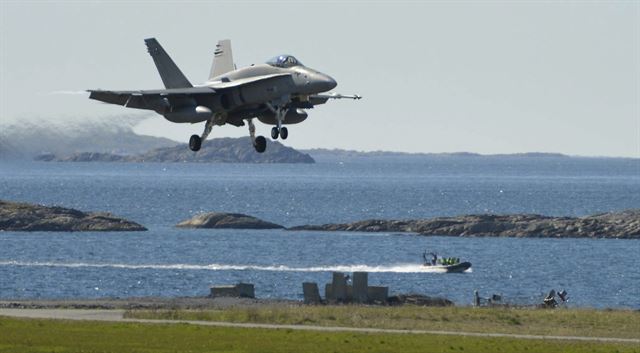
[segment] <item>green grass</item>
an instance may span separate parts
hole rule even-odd
[[[544,341],[497,338],[458,337],[434,335],[338,333],[323,332],[210,327],[180,324],[158,324],[114,323],[10,318],[0,317],[0,352],[215,352],[387,352],[528,352],[640,352],[640,346],[627,344],[603,344],[587,342]]]
[[[294,306],[274,305],[254,308],[233,308],[221,310],[184,310],[128,311],[124,317],[152,319],[172,319],[218,321],[246,323],[296,324],[309,325],[404,329],[443,330],[452,331],[509,333],[527,334],[630,338],[640,338],[640,312],[628,310],[614,310],[558,309],[554,310],[499,308],[445,307],[419,307],[413,306],[391,307],[359,306],[352,305],[338,306]]]

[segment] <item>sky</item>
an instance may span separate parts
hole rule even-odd
[[[531,1],[240,1],[227,2],[203,1],[22,1],[0,0],[0,126],[41,119],[53,122],[104,119],[117,115],[149,117],[136,127],[138,133],[167,137],[186,142],[192,133],[201,134],[204,124],[173,124],[152,112],[128,109],[87,99],[86,89],[155,89],[163,86],[142,39],[155,36],[193,84],[207,81],[216,41],[230,38],[237,67],[263,62],[279,53],[293,54],[306,65],[335,77],[339,85],[334,92],[362,95],[362,101],[338,100],[310,110],[307,121],[289,127],[288,145],[298,148],[338,148],[368,151],[379,150],[434,153],[466,151],[480,153],[558,152],[572,155],[640,157],[640,1],[581,2]],[[249,135],[246,127],[214,127],[213,137]],[[269,135],[270,126],[258,124],[258,134]]]

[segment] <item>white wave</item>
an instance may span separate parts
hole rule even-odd
[[[252,265],[210,264],[206,265],[190,264],[131,264],[109,263],[75,263],[53,262],[33,262],[11,261],[0,261],[0,266],[48,267],[81,268],[109,268],[132,269],[184,270],[200,270],[221,271],[230,270],[241,271],[245,270],[262,271],[299,272],[368,272],[411,273],[418,273],[429,272],[433,273],[444,272],[444,270],[435,268],[431,268],[418,264],[397,264],[385,266],[357,265],[334,265],[311,267],[292,267],[284,265],[274,265],[268,266]]]

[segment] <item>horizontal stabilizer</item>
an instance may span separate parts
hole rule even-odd
[[[163,82],[166,88],[184,88],[193,87],[192,85],[173,61],[155,38],[144,39],[148,49],[148,50],[154,61]]]

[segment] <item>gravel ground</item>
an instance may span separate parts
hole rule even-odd
[[[266,305],[303,305],[302,302],[290,300],[283,300],[219,297],[220,298],[203,297],[179,297],[173,298],[151,297],[143,297],[141,298],[112,298],[90,299],[61,299],[39,300],[0,300],[0,308],[45,309],[140,309],[220,309],[232,307],[254,307]]]

